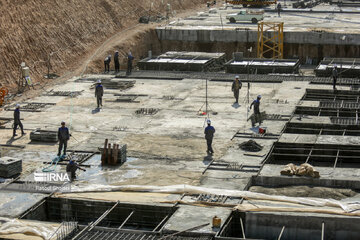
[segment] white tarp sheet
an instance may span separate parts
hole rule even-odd
[[[195,194],[202,194],[200,193],[208,194],[225,195],[231,197],[237,197],[247,199],[267,200],[284,202],[300,204],[305,205],[322,207],[323,206],[342,208],[345,212],[350,212],[360,210],[360,203],[356,202],[348,202],[344,203],[337,200],[331,199],[314,198],[298,197],[290,197],[284,196],[270,195],[259,193],[252,192],[248,191],[243,191],[222,189],[208,188],[196,186],[186,185],[157,186],[129,185],[121,186],[89,185],[91,186],[84,187],[72,186],[71,192],[90,192],[113,191],[126,191],[145,192],[168,193],[175,193],[180,194],[184,193]]]
[[[46,240],[50,239],[50,238],[56,230],[58,228],[49,224],[42,224],[38,222],[26,221],[20,221],[22,220],[8,218],[0,217],[0,237],[3,235],[21,233],[27,235],[37,236],[42,238]]]

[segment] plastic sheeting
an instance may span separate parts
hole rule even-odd
[[[331,209],[327,208],[323,209],[314,209],[314,207],[282,207],[274,206],[260,205],[258,204],[255,206],[251,204],[238,204],[234,209],[242,211],[251,212],[292,212],[311,213],[328,214],[332,214],[350,216],[360,216],[360,212],[351,213],[347,212],[342,211],[344,210],[338,209]]]
[[[246,191],[231,190],[200,187],[199,186],[183,185],[157,186],[128,185],[120,186],[90,185],[86,187],[72,186],[71,192],[90,192],[113,191],[123,191],[146,192],[166,193],[181,194],[185,193],[192,194],[208,194],[225,195],[231,197],[235,197],[247,199],[265,200],[283,202],[293,203],[297,204],[321,207],[325,206],[341,208],[346,212],[352,212],[360,209],[360,204],[356,202],[353,203],[349,202],[345,203],[337,200],[331,199],[314,198],[296,197],[292,197],[273,195],[269,195],[265,194]]]
[[[39,222],[27,221],[23,221],[16,219],[12,219],[8,218],[0,217],[0,237],[3,237],[3,235],[13,234],[17,234],[20,233],[25,235],[36,236],[40,237],[45,240],[48,240],[56,230],[57,228],[58,227],[48,224],[42,224]]]

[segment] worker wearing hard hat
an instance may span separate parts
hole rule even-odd
[[[209,154],[213,154],[214,152],[212,148],[212,143],[215,131],[215,129],[212,125],[211,127],[211,121],[209,118],[207,121],[207,126],[204,131],[206,142],[207,140],[207,153]]]
[[[13,133],[13,137],[17,136],[16,131],[17,127],[19,126],[21,130],[22,135],[25,135],[25,133],[23,129],[23,124],[21,123],[20,116],[20,105],[18,104],[17,103],[14,111],[14,124]]]
[[[64,149],[63,152],[64,157],[66,155],[67,143],[70,138],[70,136],[69,129],[65,126],[65,122],[63,121],[61,122],[61,126],[58,130],[58,135],[59,145],[58,156],[62,155],[61,154],[62,149]]]
[[[333,90],[336,90],[336,84],[338,76],[338,73],[337,66],[335,63],[332,71],[333,83]]]
[[[80,167],[75,161],[71,159],[67,165],[66,168],[66,172],[70,174],[71,181],[75,180],[76,178],[76,173],[77,169],[79,169],[83,171],[87,171],[85,169]]]
[[[95,96],[97,99],[97,108],[100,108],[100,105],[102,108],[102,102],[103,92],[104,94],[103,86],[101,84],[101,80],[99,80],[101,79],[97,80],[97,83],[95,89]]]
[[[256,100],[253,101],[250,106],[250,110],[251,109],[253,105],[254,107],[254,120],[252,120],[252,127],[255,127],[255,123],[258,122],[259,122],[260,125],[262,122],[261,116],[260,113],[260,105],[261,95],[258,95]]]
[[[235,79],[232,84],[232,89],[235,99],[235,103],[238,104],[239,92],[242,87],[242,84],[240,80],[239,81],[239,76],[236,76]]]

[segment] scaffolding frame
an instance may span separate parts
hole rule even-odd
[[[284,23],[282,22],[278,23],[274,22],[265,22],[263,21],[258,23],[257,44],[257,57],[260,58],[265,58],[266,53],[272,52],[272,59],[283,59],[283,27]]]

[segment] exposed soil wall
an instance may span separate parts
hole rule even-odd
[[[53,52],[51,59],[51,71],[61,75],[66,72],[71,71],[79,67],[84,60],[91,56],[99,45],[114,34],[131,26],[136,25],[140,16],[148,15],[151,6],[151,15],[165,15],[167,2],[171,4],[172,10],[189,9],[198,5],[204,1],[181,0],[161,0],[157,1],[149,0],[133,1],[127,0],[23,0],[1,0],[0,5],[0,85],[15,89],[19,73],[19,64],[24,61],[30,66],[33,82],[44,81],[43,75],[47,73],[47,62],[49,54]],[[136,50],[141,50],[142,38],[138,42],[129,43],[134,47],[141,46]],[[128,50],[123,49],[125,54]]]

